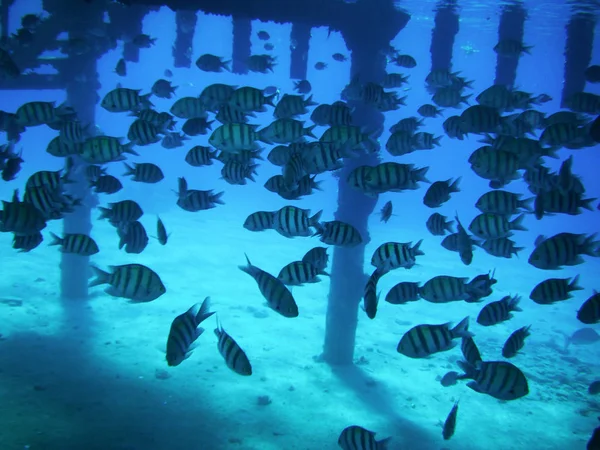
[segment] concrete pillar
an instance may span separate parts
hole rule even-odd
[[[586,68],[590,65],[594,39],[594,30],[596,23],[591,15],[583,13],[574,13],[566,27],[567,39],[566,37],[565,53],[564,80],[561,101],[561,107],[564,107],[564,101],[575,93],[584,91],[586,82],[584,74]]]
[[[508,39],[522,42],[524,33],[524,25],[527,14],[523,6],[519,4],[505,6],[502,9],[498,32],[498,40],[500,41]],[[495,82],[493,84],[508,86],[514,86],[516,78],[518,62],[520,57],[516,58],[512,57],[504,57],[498,54],[497,59]]]
[[[434,21],[435,25],[432,31],[432,39],[430,48],[431,58],[431,70],[451,70],[452,66],[452,61],[453,49],[455,37],[459,30],[459,17],[456,11],[456,1],[452,0],[448,1],[443,1],[439,2],[437,7]]]

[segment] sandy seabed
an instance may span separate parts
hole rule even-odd
[[[47,241],[29,254],[13,252],[9,234],[0,235],[2,254],[0,349],[0,448],[4,450],[141,449],[327,450],[337,448],[338,434],[348,425],[359,424],[378,433],[378,438],[394,437],[389,449],[535,449],[558,450],[583,448],[598,420],[600,401],[587,393],[587,386],[599,375],[600,345],[574,346],[564,351],[565,336],[584,326],[574,318],[578,307],[588,298],[600,268],[599,262],[588,259],[585,264],[560,271],[561,278],[580,274],[585,291],[574,292],[574,299],[550,306],[539,306],[527,298],[535,283],[558,272],[539,272],[527,265],[528,248],[519,259],[499,260],[477,250],[473,264],[465,268],[455,255],[439,247],[440,238],[423,235],[425,254],[411,270],[398,269],[381,279],[382,300],[392,286],[401,281],[423,281],[440,274],[472,277],[496,268],[494,292],[479,305],[459,302],[437,305],[421,301],[397,306],[381,302],[376,319],[371,321],[360,309],[355,356],[356,366],[333,368],[321,361],[329,280],[325,276],[322,283],[292,288],[301,313],[297,319],[283,318],[267,307],[254,281],[235,266],[245,264],[244,251],[255,265],[276,275],[283,266],[320,242],[315,238],[286,239],[271,231],[252,233],[240,228],[245,216],[219,209],[189,214],[176,208],[162,215],[172,236],[166,248],[152,240],[142,255],[130,255],[118,250],[116,233],[106,222],[95,222],[92,234],[102,250],[90,260],[103,269],[110,264],[143,263],[158,272],[167,287],[167,293],[153,303],[135,304],[105,295],[100,287],[92,288],[89,300],[60,301],[60,252],[47,244],[49,231],[60,233],[59,222],[52,222],[44,233]],[[463,382],[444,389],[438,379],[450,370],[458,370],[459,348],[415,361],[395,352],[398,340],[410,327],[422,323],[457,322],[467,315],[471,317],[470,328],[485,360],[501,359],[502,342],[519,326],[533,325],[524,349],[512,360],[529,378],[530,395],[512,402],[502,402],[468,389]],[[209,295],[223,327],[245,350],[254,368],[252,377],[241,377],[228,369],[216,349],[215,316],[204,323],[206,330],[192,356],[179,367],[167,368],[162,351],[172,319]],[[483,304],[509,294],[521,294],[523,311],[507,322],[486,329],[474,322]],[[373,216],[370,230],[375,239],[367,247],[365,268],[370,273],[369,259],[375,247],[386,240],[401,240]],[[458,398],[460,403],[456,433],[450,441],[443,441],[440,425]],[[154,216],[141,218],[150,235],[154,233]]]

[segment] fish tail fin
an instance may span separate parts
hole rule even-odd
[[[474,334],[468,331],[469,323],[469,316],[467,316],[451,330],[453,336],[456,337],[472,337],[473,335]]]
[[[110,279],[110,273],[107,272],[102,270],[95,266],[91,265],[90,267],[94,273],[93,274],[96,278],[89,283],[87,287],[92,287],[104,284],[108,284]]]
[[[532,197],[530,198],[518,201],[519,208],[520,207],[530,212],[534,211],[533,210],[532,204],[534,201],[536,197]]]
[[[211,316],[216,313],[214,311],[210,311],[210,304],[211,300],[209,296],[207,296],[204,300],[197,314],[196,315],[196,322],[198,325],[205,320]]]
[[[51,246],[58,245],[62,245],[63,241],[63,239],[54,233],[52,232],[50,232],[50,233],[52,240],[49,245]]]
[[[131,166],[126,163],[124,163],[125,168],[126,172],[122,175],[125,176],[133,175],[135,173],[135,169]]]
[[[568,287],[568,291],[583,290],[584,288],[578,285],[579,278],[579,274],[577,274],[569,284]]]
[[[449,189],[450,192],[460,192],[459,184],[460,184],[462,178],[460,175],[455,181],[450,184]]]
[[[476,372],[476,367],[468,361],[458,360],[457,363],[462,371],[464,372],[463,374],[458,376],[457,379],[460,379],[475,378]]]
[[[521,215],[517,217],[514,221],[510,222],[511,228],[513,230],[517,230],[526,231],[528,230],[522,223],[526,215],[522,214]]]

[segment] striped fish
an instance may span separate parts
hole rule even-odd
[[[124,200],[119,202],[109,203],[109,208],[102,207],[98,207],[101,213],[98,219],[103,219],[108,218],[112,225],[127,222],[132,222],[138,220],[143,215],[143,211],[136,201],[128,200]]]
[[[302,259],[303,262],[308,263],[314,266],[318,270],[323,271],[327,267],[329,258],[326,247],[314,247],[305,254]]]
[[[148,183],[153,184],[158,182],[164,179],[164,175],[160,167],[154,164],[150,163],[134,163],[133,167],[124,162],[126,171],[122,176],[128,176],[132,175],[132,180],[138,182]]]
[[[111,272],[106,272],[94,266],[92,268],[95,274],[96,278],[89,283],[89,287],[105,284],[111,285],[104,291],[110,296],[126,298],[134,302],[148,302],[156,299],[165,293],[166,289],[158,274],[146,266],[139,264],[127,264],[118,266],[109,266]]]
[[[227,333],[223,329],[219,322],[217,327],[214,331],[216,336],[218,337],[218,341],[217,345],[219,352],[225,360],[227,366],[233,371],[240,375],[247,376],[252,375],[252,367],[245,353],[233,338]]]
[[[444,236],[447,232],[454,233],[453,228],[454,221],[448,221],[446,216],[444,216],[438,213],[433,213],[428,219],[426,223],[427,228],[430,233],[435,236]]]
[[[470,296],[467,289],[467,284],[468,278],[440,275],[428,280],[420,289],[420,296],[427,301],[434,303],[444,303],[453,301],[466,300]]]
[[[262,211],[257,211],[257,212],[250,214],[246,219],[243,225],[244,228],[250,231],[256,231],[254,232],[262,231],[273,228],[273,217],[276,212]]]
[[[13,234],[13,248],[22,252],[28,252],[39,246],[43,240],[43,236],[40,232],[36,232],[38,233],[27,235],[22,235]]]
[[[322,281],[318,276],[319,274],[329,276],[329,274],[323,270],[319,270],[311,264],[303,261],[295,261],[288,264],[282,268],[277,278],[287,285],[300,286],[306,283],[316,283]]]
[[[113,194],[119,191],[123,188],[121,181],[117,178],[111,175],[102,175],[97,178],[90,181],[90,186],[94,188],[95,192],[98,193]]]
[[[375,269],[369,278],[366,284],[364,290],[363,301],[363,309],[367,315],[370,319],[374,319],[376,315],[379,301],[380,293],[377,292],[377,284],[379,280],[384,273],[381,269]]]
[[[521,224],[526,215],[522,214],[512,221],[510,222],[506,216],[487,213],[482,213],[474,218],[469,226],[469,230],[476,236],[483,239],[493,239],[505,237],[510,237],[512,234],[511,230],[516,230],[527,231],[527,229]]]
[[[326,244],[344,247],[354,247],[361,244],[363,240],[358,230],[350,224],[340,221],[331,221],[329,222],[322,222],[313,236],[320,235],[320,241]]]
[[[65,234],[63,238],[51,232],[52,241],[49,245],[53,246],[57,245],[61,246],[61,252],[75,254],[82,256],[90,256],[99,252],[99,249],[95,241],[90,237],[84,234]]]
[[[163,131],[154,124],[145,120],[137,119],[130,125],[127,136],[130,141],[136,145],[143,146],[151,145],[158,142],[162,139],[160,135]]]
[[[471,336],[473,335],[468,331],[469,321],[468,315],[454,328],[450,330],[450,323],[438,325],[423,324],[414,327],[403,335],[397,347],[398,352],[408,357],[415,358],[424,358],[436,353],[449,350],[456,346],[454,339]]]
[[[531,325],[520,328],[511,334],[505,343],[502,350],[502,356],[505,358],[512,358],[523,348],[525,339],[530,335],[530,331]]]
[[[209,143],[214,147],[224,152],[239,153],[244,150],[256,150],[260,149],[259,143],[255,142],[259,139],[265,141],[256,131],[256,125],[233,123],[229,123],[217,127],[212,133],[209,139]]]
[[[224,84],[216,83],[208,86],[203,89],[199,97],[205,107],[209,111],[216,112],[220,107],[228,102],[235,90],[236,87]]]
[[[455,180],[449,179],[445,181],[437,181],[431,184],[425,193],[423,201],[424,205],[433,208],[437,208],[446,202],[450,200],[450,196],[452,193],[461,192],[458,186],[461,180],[461,176]]]
[[[518,255],[518,251],[519,252],[525,248],[523,247],[517,247],[515,242],[508,238],[499,238],[495,239],[488,239],[482,242],[480,246],[483,249],[489,254],[493,256],[506,258],[510,259],[514,255]]]
[[[572,266],[580,264],[584,262],[582,254],[599,257],[600,255],[600,241],[595,241],[596,234],[591,235],[568,233],[560,233],[549,238],[539,235],[535,242],[535,247],[527,262],[537,268],[547,270],[554,270],[559,269],[563,266]]]
[[[511,215],[516,214],[521,210],[532,211],[531,205],[535,198],[521,199],[522,195],[502,190],[493,190],[482,195],[477,201],[475,205],[481,212],[502,215]]]
[[[416,263],[416,256],[423,255],[425,254],[419,249],[422,243],[422,239],[412,246],[412,242],[404,243],[388,242],[381,245],[375,250],[370,263],[375,267],[385,272],[402,267],[409,269],[413,267]]]
[[[42,213],[32,204],[21,202],[17,199],[10,202],[2,201],[3,208],[0,212],[0,232],[12,232],[18,235],[30,235],[35,234],[46,227],[46,220]],[[14,195],[17,195],[16,190]]]
[[[202,322],[215,313],[210,311],[210,297],[206,297],[202,304],[196,303],[188,310],[174,319],[171,325],[166,345],[166,359],[169,366],[176,366],[180,364],[191,355],[194,346],[193,345],[196,340],[205,330],[198,327]]]
[[[548,191],[542,191],[536,196],[534,206],[535,215],[538,220],[542,219],[546,213],[550,215],[556,213],[560,213],[570,215],[578,215],[582,213],[582,208],[592,211],[594,211],[590,203],[597,199],[591,198],[584,199],[581,193],[571,190],[563,192],[559,189],[552,189]]]
[[[558,301],[563,301],[572,298],[570,292],[584,289],[578,285],[579,274],[572,279],[572,282],[570,278],[552,278],[544,280],[534,287],[530,295],[530,299],[539,304],[551,304]]]
[[[476,345],[472,336],[462,337],[461,344],[461,352],[466,361],[473,365],[475,365],[479,362],[483,361],[480,351]]]
[[[420,296],[420,283],[416,282],[400,282],[391,289],[386,296],[385,301],[391,304],[403,304],[405,303],[419,300]]]
[[[105,95],[101,102],[101,107],[110,112],[121,112],[134,111],[144,109],[150,109],[153,105],[149,100],[151,94],[139,95],[142,90],[136,90],[125,88],[116,88]]]
[[[190,149],[186,155],[185,160],[187,163],[194,167],[204,166],[213,164],[212,160],[217,158],[217,152],[213,150],[209,147],[203,146],[196,146]]]
[[[181,176],[178,180],[178,196],[177,205],[186,211],[193,212],[215,208],[217,204],[225,204],[221,198],[223,191],[215,194],[213,190],[207,190],[207,191],[188,189],[187,181]]]
[[[177,100],[170,109],[170,113],[174,116],[178,118],[184,119],[199,118],[206,118],[207,114],[202,100],[198,98],[194,97],[184,97]]]
[[[345,428],[341,433],[338,440],[338,445],[344,450],[386,450],[390,443],[391,437],[378,441],[375,438],[376,433],[356,425],[352,425]]]
[[[476,366],[464,361],[456,361],[464,372],[458,379],[473,379],[466,385],[476,392],[489,395],[499,400],[514,400],[523,397],[529,393],[528,383],[526,378],[522,371],[512,364],[504,361],[495,361],[479,362]]]
[[[585,301],[577,312],[577,316],[578,320],[585,324],[594,324],[600,322],[600,294],[594,290],[592,296]]]
[[[310,226],[319,229],[319,221],[322,211],[317,212],[314,216],[310,217],[310,210],[298,208],[294,206],[285,206],[273,214],[273,228],[281,235],[289,238],[303,236],[311,236]]]
[[[133,221],[124,223],[116,229],[120,238],[119,245],[119,249],[125,248],[126,253],[140,254],[146,247],[149,240],[147,233],[143,225],[138,221]]]
[[[249,164],[243,163],[233,160],[227,160],[221,170],[221,178],[230,184],[235,185],[246,185],[248,180],[255,181],[254,175],[257,175],[256,169],[259,165],[255,164]]]
[[[298,308],[292,294],[282,281],[265,271],[257,267],[252,265],[246,254],[247,266],[238,266],[241,270],[247,273],[254,278],[258,285],[260,291],[270,307],[284,317],[292,318],[298,316]]]
[[[257,112],[266,111],[265,105],[274,106],[274,101],[276,94],[265,96],[262,90],[251,87],[242,87],[236,90],[230,95],[229,104],[244,112],[250,112],[255,111]]]
[[[477,323],[483,326],[491,326],[508,320],[514,316],[510,313],[514,311],[521,312],[522,310],[518,305],[521,299],[519,295],[513,296],[504,296],[501,300],[492,302],[484,306],[477,317]]]
[[[87,163],[94,164],[102,164],[115,161],[120,161],[125,159],[124,154],[140,155],[132,149],[134,143],[121,144],[121,139],[108,136],[96,136],[86,140],[82,145],[80,155]]]

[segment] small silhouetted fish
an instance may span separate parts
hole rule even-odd
[[[167,69],[164,71],[164,75],[169,78],[173,76],[173,74],[171,70]]]
[[[294,88],[298,93],[303,94],[307,94],[311,92],[312,88],[311,83],[307,80],[302,80],[298,81],[295,81],[294,84],[295,84]]]
[[[257,35],[260,40],[265,40],[265,41],[270,39],[270,37],[269,33],[263,30],[262,30],[258,32]]]
[[[264,89],[263,94],[267,96],[273,95],[279,93],[279,89],[275,86],[268,86]]]
[[[457,384],[457,378],[459,374],[459,373],[455,371],[451,371],[447,373],[441,378],[440,382],[444,387],[448,387]]]
[[[456,401],[443,426],[443,436],[444,440],[450,439],[453,435],[455,431],[457,417],[458,405],[458,401]]]
[[[167,242],[170,235],[170,234],[167,233],[166,228],[160,217],[157,217],[157,239],[161,245],[166,245]]]
[[[600,392],[600,380],[599,380],[591,383],[588,388],[588,393],[594,395],[599,394]]]
[[[317,62],[314,66],[316,70],[323,70],[327,68],[327,64],[323,62]]]
[[[391,218],[392,214],[393,206],[391,201],[388,201],[383,207],[380,212],[381,216],[381,221],[385,223],[387,223],[390,218]]]
[[[115,69],[115,73],[118,75],[123,77],[126,76],[127,72],[126,67],[126,63],[124,59],[122,57],[118,62]]]
[[[263,46],[265,50],[270,51],[274,50],[275,47],[273,43],[267,42],[266,44],[265,42],[264,46]]]
[[[565,349],[566,351],[571,344],[576,345],[590,345],[596,343],[600,340],[600,336],[593,328],[585,327],[587,328],[582,328],[574,332],[570,337],[565,335]]]
[[[584,74],[585,76],[586,81],[590,82],[591,83],[599,83],[600,81],[600,66],[598,65],[592,65],[586,69]]]

